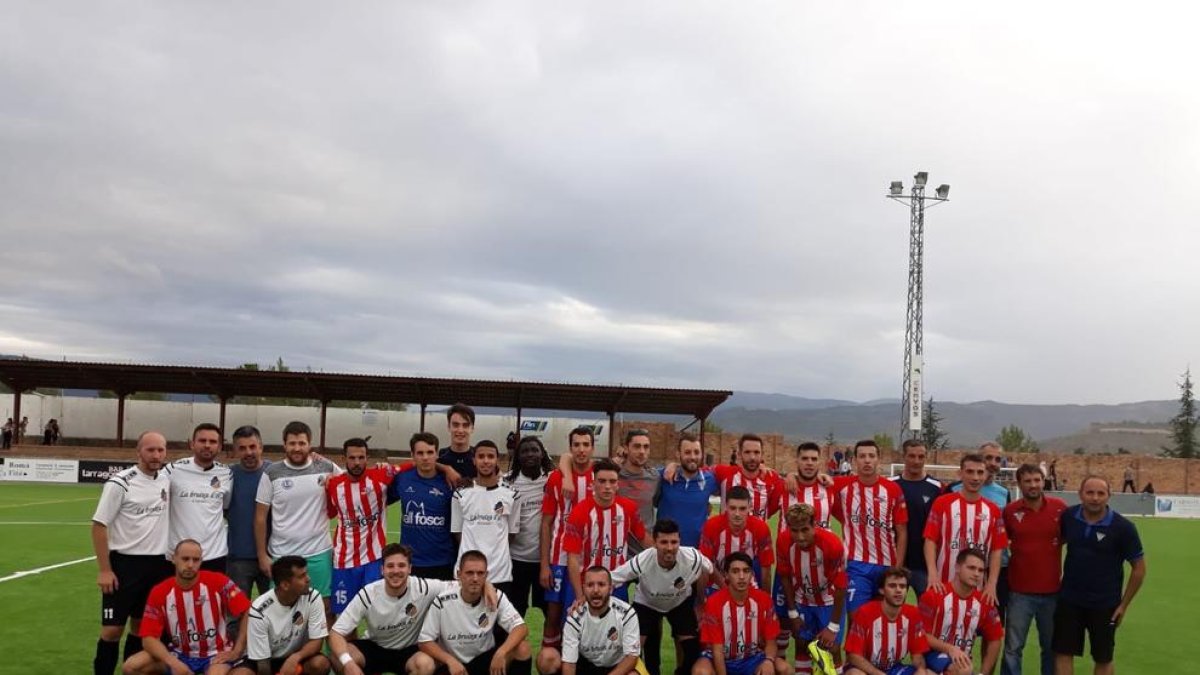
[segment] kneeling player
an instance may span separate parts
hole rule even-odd
[[[123,665],[122,672],[127,675],[159,675],[165,671],[171,675],[197,673],[216,675],[227,673],[232,663],[241,657],[245,644],[245,631],[240,631],[236,641],[230,639],[227,628],[229,619],[242,616],[250,607],[250,601],[226,575],[201,569],[202,553],[200,544],[190,539],[183,539],[176,545],[173,558],[175,569],[174,577],[161,582],[150,591],[140,628],[144,651],[134,654]],[[169,647],[161,639],[165,633],[170,639]]]
[[[566,620],[563,633],[562,675],[627,675],[634,672],[638,664],[641,647],[637,614],[630,605],[619,599],[611,596],[613,588],[610,573],[602,566],[592,566],[585,573],[583,586],[585,605],[576,609]]]
[[[992,673],[997,662],[1002,644],[1003,629],[996,607],[985,600],[978,588],[984,577],[986,558],[983,552],[977,549],[967,549],[958,554],[951,583],[942,585],[943,590],[939,592],[932,587],[921,596],[919,604],[931,650],[925,661],[930,670],[948,675],[969,675],[977,672]],[[974,670],[971,655],[976,633],[982,634],[985,640],[981,670]]]
[[[708,598],[702,619],[701,640],[708,648],[694,666],[692,675],[790,675],[792,668],[784,659],[777,659],[775,639],[780,630],[769,593],[752,587],[753,564],[749,555],[739,551],[728,554],[724,559],[725,586]]]
[[[323,600],[319,592],[310,586],[306,560],[299,556],[283,556],[270,565],[274,588],[255,599],[248,613],[246,642],[248,663],[244,662],[232,671],[233,675],[268,675],[272,673],[315,675],[327,675],[331,663],[321,652],[323,642],[328,633]]]
[[[482,552],[470,550],[463,553],[459,561],[459,588],[446,590],[434,600],[422,625],[418,639],[420,653],[411,658],[409,673],[416,675],[431,675],[439,671],[447,671],[452,675],[486,675],[502,672],[527,675],[531,672],[531,651],[526,641],[528,629],[504,593],[499,593],[497,608],[491,609],[484,601],[484,588],[487,577],[487,558]],[[498,647],[495,642],[496,623],[508,633],[507,639]]]
[[[777,542],[778,586],[780,591],[775,599],[776,611],[782,621],[786,620],[797,643],[795,672],[799,675],[812,673],[812,661],[807,649],[810,642],[817,641],[820,647],[833,652],[835,663],[840,664],[841,658],[836,646],[841,640],[840,618],[844,610],[847,585],[844,549],[838,537],[829,530],[815,526],[814,508],[806,503],[790,506],[784,517],[785,526],[781,528]],[[781,630],[778,642],[782,658],[786,659],[788,633]]]
[[[868,602],[856,612],[845,645],[848,666],[844,675],[929,675],[930,671],[926,669],[924,655],[929,648],[920,614],[916,607],[905,604],[909,586],[909,571],[900,567],[892,567],[885,570],[881,576],[882,598]],[[910,656],[912,665],[904,665],[903,660]]]

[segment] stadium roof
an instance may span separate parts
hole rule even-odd
[[[686,415],[704,419],[731,395],[730,391],[527,382],[391,376],[293,371],[273,371],[207,367],[54,361],[20,358],[0,358],[0,380],[16,392],[42,388],[110,390],[125,396],[136,392],[176,393],[209,395],[225,400],[238,396],[307,398],[323,402],[336,401],[390,402],[429,405],[449,405],[460,401],[471,406],[583,411],[602,411],[611,415],[622,412]]]

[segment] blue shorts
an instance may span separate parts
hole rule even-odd
[[[886,671],[888,675],[915,675],[917,669],[913,666],[909,665],[898,664]]]
[[[732,660],[726,658],[725,663],[727,675],[754,675],[757,670],[766,660],[766,655],[761,652],[745,658]],[[711,650],[704,650],[701,654],[701,658],[706,658],[712,661],[713,657]]]
[[[885,566],[872,564],[859,561],[850,561],[847,565],[848,584],[846,605],[847,613],[851,614],[864,604],[873,599],[876,594],[882,574],[887,569]],[[844,619],[841,623],[845,625]]]
[[[946,654],[938,651],[931,650],[924,655],[925,665],[926,669],[936,673],[942,673],[951,665],[952,661],[950,657]]]
[[[192,673],[204,673],[211,663],[212,657],[201,657],[185,656],[175,650],[171,650],[171,653],[188,667]]]
[[[332,571],[332,578],[331,609],[334,615],[341,614],[349,603],[362,588],[369,584],[382,578],[381,561],[376,561],[359,566],[339,569],[335,567]]]

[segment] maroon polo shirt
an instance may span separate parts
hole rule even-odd
[[[1062,543],[1061,539],[1060,518],[1067,507],[1064,501],[1056,497],[1044,496],[1042,508],[1036,510],[1028,506],[1023,498],[1008,504],[1003,511],[1003,519],[1008,535],[1011,554],[1008,570],[1008,583],[1011,591],[1028,594],[1050,594],[1059,592],[1061,581]]]

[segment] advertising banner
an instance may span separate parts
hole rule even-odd
[[[113,474],[135,466],[135,462],[121,461],[106,461],[80,460],[78,470],[78,483],[104,483]]]
[[[77,483],[78,464],[77,460],[25,458],[0,458],[0,480],[9,481],[19,481],[65,483]]]
[[[1200,497],[1192,496],[1162,495],[1155,498],[1155,516],[1160,517],[1183,518],[1200,518]]]

